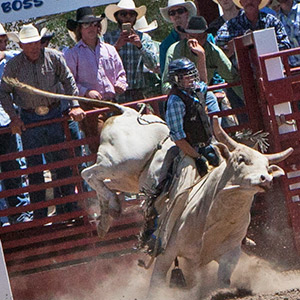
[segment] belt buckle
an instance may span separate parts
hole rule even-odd
[[[35,113],[40,116],[43,116],[49,113],[49,107],[45,106],[39,106],[35,108]]]

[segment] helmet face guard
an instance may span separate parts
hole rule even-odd
[[[194,63],[190,61],[190,60],[186,58],[181,58],[183,59],[177,59],[172,61],[169,65],[169,70],[168,74],[169,80],[170,81],[172,85],[174,85],[178,86],[178,88],[185,90],[189,92],[195,90],[199,85],[200,80],[198,71]]]

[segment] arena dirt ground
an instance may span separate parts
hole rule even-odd
[[[230,289],[217,289],[216,278],[217,264],[213,261],[196,279],[198,286],[189,291],[176,289],[164,288],[153,298],[157,300],[238,300],[300,300],[300,252],[295,249],[293,231],[287,211],[285,201],[278,182],[275,181],[274,189],[265,196],[259,195],[255,198],[251,213],[252,219],[247,236],[257,242],[255,247],[243,246],[243,254],[232,276]],[[99,283],[94,291],[90,291],[85,297],[75,298],[64,297],[58,300],[145,300],[152,270],[145,270],[136,266],[131,269],[112,273],[110,277]]]

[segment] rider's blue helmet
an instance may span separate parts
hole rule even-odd
[[[194,63],[190,60],[186,58],[179,58],[181,59],[176,59],[170,62],[168,69],[168,76],[169,82],[173,85],[175,85],[182,89],[189,89],[193,88],[194,84],[192,83],[201,81],[200,80],[198,71]],[[188,87],[185,85],[183,80],[184,78],[186,79],[190,79],[191,85]]]

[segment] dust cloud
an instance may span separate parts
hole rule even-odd
[[[254,256],[250,256],[243,254],[237,267],[232,276],[232,289],[245,289],[249,290],[254,294],[270,294],[295,288],[300,288],[300,272],[296,271],[292,272],[281,272],[267,262]],[[54,300],[145,300],[147,297],[148,288],[152,271],[143,269],[137,266],[131,266],[130,269],[125,269],[107,278],[100,283],[95,290],[77,298],[73,296],[71,297],[67,296]],[[176,300],[191,300],[212,299],[209,295],[216,292],[217,288],[217,263],[212,262],[203,272],[198,274],[196,278],[197,286],[188,291],[186,290],[171,289],[167,287],[160,289],[159,293],[155,294],[154,300],[165,300],[169,299]]]

